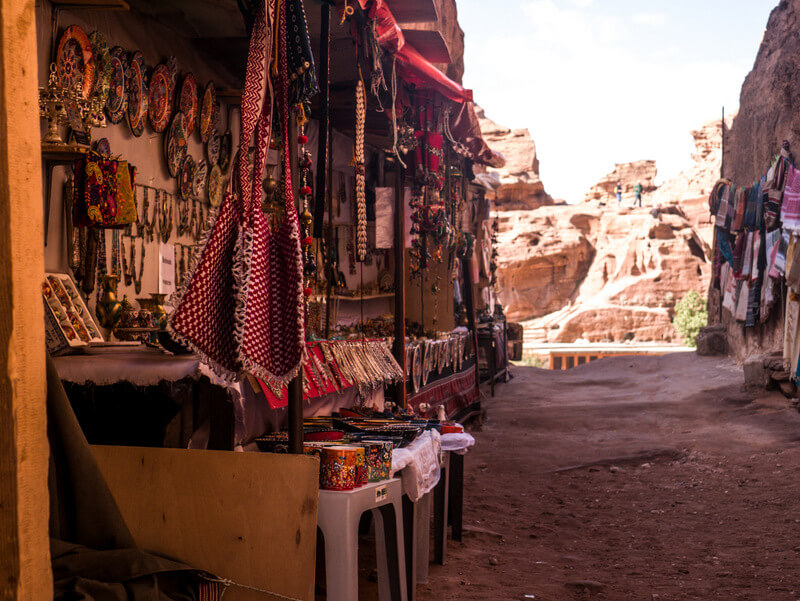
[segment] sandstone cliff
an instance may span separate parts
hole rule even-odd
[[[543,207],[535,211],[499,211],[499,241],[498,285],[507,315],[513,320],[536,318],[525,323],[529,339],[552,342],[570,342],[580,339],[594,342],[631,340],[675,342],[671,320],[674,303],[691,290],[703,292],[710,276],[710,251],[677,206],[658,213],[648,208],[612,210],[585,206]]]
[[[587,192],[584,201],[616,201],[615,194],[616,183],[620,181],[623,189],[622,194],[624,202],[630,202],[634,197],[634,187],[637,182],[641,182],[644,194],[649,194],[656,189],[655,180],[657,173],[656,161],[652,160],[642,160],[633,162],[616,164],[615,169],[605,176]]]
[[[721,125],[711,121],[693,132],[696,147],[691,167],[659,188],[655,187],[656,164],[651,160],[620,164],[587,193],[588,201],[580,205],[544,206],[534,210],[499,210],[496,214],[498,221],[498,292],[510,319],[524,321],[528,342],[625,341],[679,342],[671,322],[675,303],[692,289],[704,295],[710,280],[712,229],[707,210],[707,195],[719,172],[721,153]],[[645,189],[645,207],[631,208],[635,181],[641,181]],[[625,189],[623,207],[616,206],[614,187],[620,178]]]
[[[496,172],[500,179],[501,185],[496,194],[495,207],[500,210],[531,209],[553,204],[553,200],[546,192],[539,175],[539,161],[537,157],[535,144],[528,129],[512,129],[499,125],[485,116],[484,110],[476,106],[476,110],[482,134],[488,145],[506,159],[506,165],[501,169],[488,168],[488,172]]]
[[[800,152],[800,33],[800,0],[781,0],[777,7],[772,11],[753,68],[745,79],[741,89],[739,111],[726,135],[724,163],[724,176],[739,184],[745,185],[760,177],[779,150],[783,140],[788,140],[796,158]],[[745,329],[732,320],[727,312],[720,312],[719,294],[714,289],[709,292],[709,318],[712,323],[727,324],[729,349],[739,359],[782,348],[783,317],[780,311],[774,311],[770,320],[762,327]]]

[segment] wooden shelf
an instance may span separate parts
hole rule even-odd
[[[332,299],[350,301],[362,301],[362,297],[364,301],[371,300],[386,298],[393,298],[395,295],[394,291],[389,293],[384,293],[360,296],[339,295],[335,294],[331,296]]]
[[[98,9],[105,10],[126,11],[130,11],[130,5],[124,0],[51,0],[52,4],[60,8],[73,9]]]

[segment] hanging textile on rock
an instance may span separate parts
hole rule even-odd
[[[788,166],[786,177],[786,184],[783,193],[783,200],[781,208],[781,219],[785,230],[796,232],[800,231],[800,175],[794,167]]]

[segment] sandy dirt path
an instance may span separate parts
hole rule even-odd
[[[742,371],[726,359],[699,357],[694,354],[606,359],[562,373],[516,367],[511,383],[497,387],[497,396],[484,402],[488,413],[474,451],[468,454],[465,465],[465,533],[463,543],[450,542],[446,566],[431,566],[429,582],[417,589],[422,601],[531,599],[550,601],[595,599],[629,601],[715,600],[796,601],[800,596],[800,414],[781,395],[744,389]]]

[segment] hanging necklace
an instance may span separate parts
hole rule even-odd
[[[152,242],[154,236],[155,208],[154,209],[154,215],[152,221],[149,216],[149,207],[150,203],[149,198],[149,188],[143,186],[143,216],[142,221],[144,238],[149,242]]]
[[[134,259],[135,243],[135,238],[132,236],[123,236],[121,242],[121,254],[123,267],[122,268],[125,285],[129,287],[132,285],[135,273]],[[126,237],[130,239],[130,260],[126,257],[124,241]]]
[[[143,239],[138,273],[135,271],[133,266],[135,246],[135,238],[132,245],[131,260],[131,270],[133,271],[133,275],[135,291],[137,295],[141,293],[143,272],[144,271],[145,253],[145,244]]]
[[[97,269],[99,278],[100,281],[107,273],[107,255],[105,230],[100,230],[96,233],[99,236]],[[99,304],[102,294],[103,286],[101,285],[97,287],[97,303]]]
[[[118,230],[112,231],[112,243],[111,266],[111,274],[115,275],[122,276],[122,270],[120,252],[121,241],[120,236],[121,232]]]
[[[364,144],[366,109],[366,97],[364,84],[360,75],[356,90],[356,111],[355,154],[356,187],[357,229],[357,256],[359,261],[363,262],[366,256],[367,246],[366,217]]]

